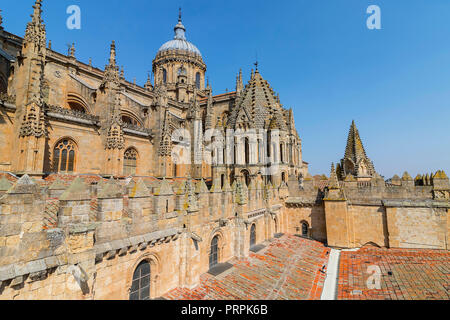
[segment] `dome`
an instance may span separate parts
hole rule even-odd
[[[185,33],[186,30],[181,20],[181,14],[178,21],[178,24],[174,27],[175,34],[174,39],[169,41],[162,45],[160,49],[158,50],[158,54],[166,51],[173,50],[180,50],[188,52],[197,55],[201,58],[202,56],[200,51],[195,45],[190,42],[186,40]]]

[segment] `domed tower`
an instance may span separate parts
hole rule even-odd
[[[201,53],[195,45],[186,40],[185,33],[186,29],[182,23],[181,14],[180,10],[178,22],[174,29],[175,33],[174,39],[165,43],[158,51],[156,57],[153,61],[153,71],[155,75],[155,85],[165,84],[170,98],[182,102],[188,103],[192,99],[195,87],[200,96],[204,96],[205,84],[205,78],[206,66],[203,61]]]

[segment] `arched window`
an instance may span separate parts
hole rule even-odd
[[[200,84],[201,78],[199,77],[201,77],[199,72],[197,72],[196,75],[196,79],[195,81],[197,89],[200,89]]]
[[[86,103],[82,98],[77,95],[71,94],[69,94],[67,98],[67,102],[69,109],[82,113],[88,113],[88,107]]]
[[[284,150],[283,146],[284,147],[282,143],[280,145],[280,162],[283,163],[284,163]]]
[[[284,172],[282,172],[282,181],[286,183],[286,173]]]
[[[309,226],[307,222],[302,222],[301,227],[302,225],[302,236],[304,237],[308,237],[309,231]]]
[[[245,143],[245,164],[250,164],[250,148],[249,139],[247,136],[244,141]]]
[[[223,173],[221,176],[221,189],[223,190],[225,182],[225,176]]]
[[[122,122],[136,126],[140,126],[139,120],[138,122],[137,120],[132,118],[132,117],[126,115],[122,115]]]
[[[248,171],[247,170],[243,170],[241,173],[244,177],[245,182],[247,186],[247,188],[250,184],[250,175]]]
[[[166,84],[167,82],[167,73],[166,69],[163,69],[163,83]]]
[[[252,247],[256,245],[256,226],[254,223],[251,228],[250,235],[250,247]]]
[[[217,236],[216,236],[212,239],[211,244],[209,258],[209,265],[210,269],[211,269],[218,264],[219,254],[219,249],[218,245],[219,241],[219,237]]]
[[[137,158],[138,154],[136,149],[132,148],[130,148],[125,151],[124,157],[123,168],[124,175],[128,176],[129,175],[134,175],[136,174],[137,164]]]
[[[150,300],[150,264],[146,261],[142,261],[138,266],[135,271],[133,277],[132,285],[130,291],[130,300]]]
[[[74,172],[76,156],[76,145],[72,140],[68,139],[64,139],[59,142],[56,145],[53,152],[53,171],[56,172],[67,173]]]

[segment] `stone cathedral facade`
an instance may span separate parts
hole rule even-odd
[[[377,173],[364,148],[355,123],[351,127],[344,157],[331,171],[330,177],[319,181],[312,178],[302,156],[302,141],[296,129],[292,110],[284,108],[278,96],[256,67],[248,81],[244,81],[241,70],[236,76],[236,91],[213,96],[211,86],[205,81],[207,68],[199,48],[186,40],[186,29],[180,16],[174,30],[174,38],[160,47],[153,61],[154,82],[149,79],[143,86],[127,81],[115,55],[119,47],[112,41],[104,70],[77,60],[75,44],[64,55],[51,49],[42,17],[43,0],[36,0],[31,20],[28,24],[23,38],[5,31],[0,15],[0,299],[27,298],[52,299],[141,299],[156,298],[177,287],[195,288],[201,275],[231,259],[247,257],[251,248],[283,233],[291,233],[321,241],[335,247],[352,248],[369,243],[385,247],[403,247],[447,249],[449,197],[449,179],[443,171],[419,176],[414,180],[406,173],[387,182]],[[148,280],[144,286],[138,281],[139,275]]]

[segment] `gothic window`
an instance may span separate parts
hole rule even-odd
[[[67,104],[69,108],[69,109],[82,113],[88,113],[88,107],[84,100],[78,96],[73,94],[69,94],[67,98]]]
[[[198,71],[196,74],[196,79],[195,81],[197,89],[200,89],[200,74]]]
[[[225,176],[223,173],[221,176],[221,189],[223,190],[225,182]]]
[[[128,176],[129,175],[134,175],[136,174],[137,164],[137,159],[138,153],[137,155],[137,150],[133,148],[128,148],[130,149],[127,149],[124,155],[124,163],[123,167],[124,175]]]
[[[67,173],[74,172],[76,152],[76,148],[75,144],[72,140],[68,139],[64,139],[57,143],[53,152],[53,171],[56,172]]]
[[[136,126],[141,126],[140,122],[136,119],[128,115],[122,115],[122,122]]]
[[[130,291],[130,300],[150,300],[150,264],[146,261],[144,261],[139,264],[134,273],[133,278],[132,285]]]
[[[256,226],[254,223],[251,228],[250,235],[250,247],[252,247],[256,245]]]
[[[282,172],[282,181],[285,182],[286,182],[286,173],[284,172]]]
[[[163,82],[164,84],[167,83],[167,73],[166,69],[163,69]]]
[[[209,258],[209,265],[210,269],[211,269],[218,264],[219,253],[219,249],[218,245],[219,241],[219,237],[217,236],[216,236],[212,239],[211,244]]]

